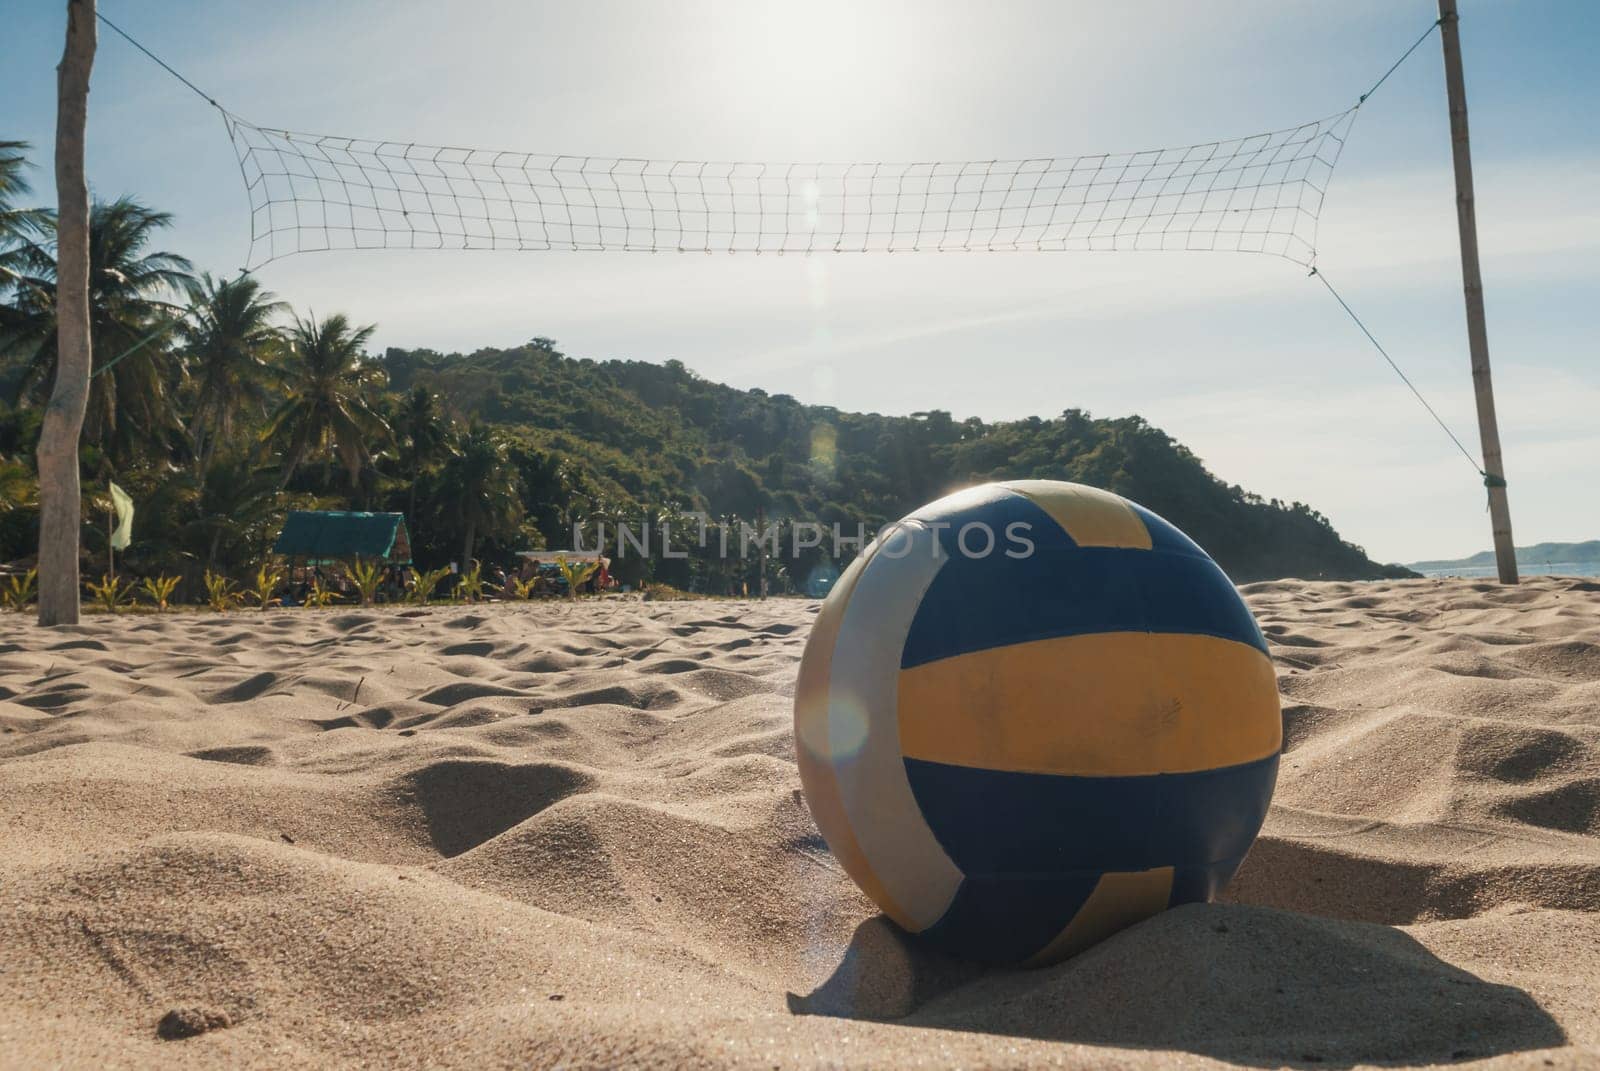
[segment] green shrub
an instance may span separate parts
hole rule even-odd
[[[378,590],[382,583],[384,571],[379,564],[358,559],[351,568],[351,578],[357,589],[362,605],[372,605]]]
[[[179,582],[179,577],[163,575],[156,578],[145,577],[140,588],[146,597],[154,604],[159,612],[167,611],[172,596]]]
[[[99,583],[88,581],[85,586],[95,601],[109,613],[118,613],[121,607],[127,604],[134,589],[133,584],[129,581],[104,575]]]
[[[26,574],[14,574],[9,577],[4,588],[0,588],[0,602],[5,608],[20,612],[37,596],[37,568],[27,570]]]
[[[234,582],[226,577],[207,570],[203,577],[207,593],[207,605],[216,612],[224,612],[238,606],[243,600],[243,595],[235,589]]]
[[[320,608],[328,606],[338,601],[340,597],[337,592],[323,587],[320,577],[314,579],[306,593],[304,605],[309,608],[314,607]]]
[[[408,596],[408,601],[422,606],[428,603],[438,585],[449,573],[448,567],[441,567],[424,573],[414,568],[411,571],[412,586]]]
[[[463,572],[457,590],[458,596],[465,601],[472,602],[480,601],[484,595],[485,583],[481,575],[482,563],[474,559],[471,569]]]
[[[265,611],[270,608],[281,604],[281,599],[274,597],[273,593],[283,581],[284,575],[282,570],[268,563],[263,563],[259,568],[254,581],[254,586],[247,594],[256,600],[258,609]]]
[[[564,555],[557,555],[556,563],[567,583],[567,596],[575,597],[579,586],[590,578],[599,568],[599,562],[577,563],[569,562]]]

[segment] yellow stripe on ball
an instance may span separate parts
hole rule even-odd
[[[1149,550],[1152,546],[1151,536],[1143,521],[1124,499],[1110,492],[1086,486],[1045,480],[1018,480],[1003,482],[1001,486],[1027,498],[1059,524],[1079,547],[1117,547]]]
[[[1174,876],[1174,868],[1169,866],[1138,872],[1113,872],[1102,875],[1088,899],[1058,936],[1042,950],[1026,962],[1026,966],[1044,966],[1066,958],[1140,921],[1152,917],[1167,908]]]
[[[901,748],[906,758],[991,770],[1082,776],[1124,776],[1201,771],[1251,762],[1276,753],[1281,748],[1281,719],[1271,661],[1253,646],[1205,635],[1118,632],[1057,637],[954,656],[900,671],[898,715]]]

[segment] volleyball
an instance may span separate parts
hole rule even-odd
[[[841,575],[818,614],[802,660],[794,704],[798,763],[808,807],[841,867],[892,921],[952,953],[989,962],[1040,965],[1060,960],[1170,906],[1212,899],[1236,871],[1261,827],[1275,784],[1283,732],[1275,675],[1261,631],[1228,577],[1194,542],[1160,516],[1112,493],[1077,484],[1029,480],[982,485],[940,499],[885,530]]]

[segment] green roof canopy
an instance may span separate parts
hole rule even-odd
[[[295,511],[290,511],[273,549],[274,553],[315,563],[357,558],[381,559],[397,565],[411,562],[411,548],[403,514],[337,511]]]

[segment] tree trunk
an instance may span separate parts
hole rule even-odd
[[[57,294],[56,298],[57,352],[55,382],[43,418],[37,456],[40,481],[39,625],[76,624],[79,619],[79,547],[81,520],[78,447],[88,399],[91,364],[89,292],[89,199],[84,163],[89,79],[97,43],[96,0],[69,0],[65,48],[58,70],[58,113],[55,160],[58,203]]]
[[[203,493],[206,469],[208,464],[208,448],[212,437],[208,435],[200,412],[197,411],[189,430],[194,457],[197,483]]]
[[[300,462],[300,454],[296,452],[285,458],[283,471],[278,489],[280,493],[285,491]]]
[[[470,570],[475,539],[475,522],[469,520],[466,527],[463,555],[460,565],[460,571],[464,573]]]

